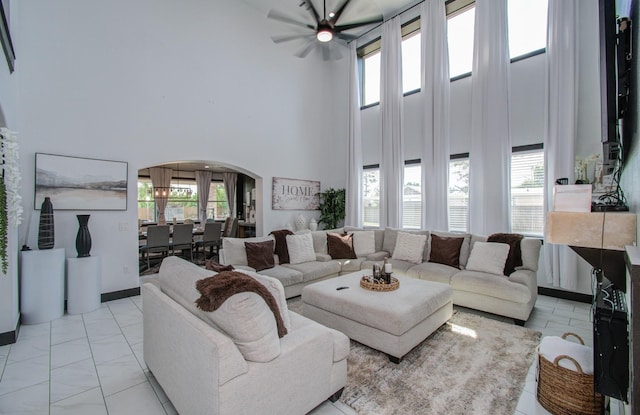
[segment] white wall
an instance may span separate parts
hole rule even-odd
[[[21,138],[25,209],[33,213],[27,242],[36,247],[38,211],[33,211],[34,153],[40,152],[129,162],[128,210],[120,212],[91,211],[90,228],[93,241],[92,254],[103,257],[103,292],[111,292],[138,286],[136,178],[138,169],[169,161],[190,160],[217,162],[235,167],[257,178],[258,194],[265,201],[258,209],[258,233],[266,233],[287,223],[298,212],[270,210],[272,176],[320,180],[323,188],[344,185],[345,129],[335,128],[346,121],[336,118],[344,99],[335,95],[332,81],[344,86],[340,73],[316,58],[299,59],[293,56],[296,47],[285,44],[275,45],[269,38],[279,30],[254,8],[234,1],[174,0],[60,0],[53,2],[21,0],[17,18],[17,54],[20,58],[18,113]],[[64,247],[68,256],[75,256],[76,212],[55,211],[56,247]],[[20,226],[21,237],[25,238],[26,226]]]

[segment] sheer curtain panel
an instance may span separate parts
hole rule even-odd
[[[545,211],[553,210],[553,188],[557,178],[568,178],[571,184],[574,179],[575,144],[577,131],[578,85],[577,27],[578,5],[577,0],[548,0],[548,26],[546,55],[547,59],[546,76],[546,91],[547,105],[544,148],[545,157],[546,202]],[[543,247],[543,255],[548,283],[568,289],[577,289],[577,255],[566,246],[546,243]]]
[[[510,170],[511,148],[509,121],[509,52],[507,22],[507,0],[476,0],[473,61],[472,70],[472,128],[469,179],[470,232],[485,235],[497,232],[508,232],[510,228]]]
[[[422,227],[435,230],[448,230],[448,174],[450,153],[449,148],[450,91],[448,45],[447,38],[447,22],[445,6],[445,0],[434,0],[421,3],[421,22],[423,22],[421,33],[422,61],[423,128],[424,134],[423,145],[422,170]]]
[[[198,199],[199,216],[200,222],[200,226],[204,226],[206,222],[207,216],[207,207],[209,196],[211,182],[213,174],[211,171],[196,171],[196,180]]]
[[[382,32],[381,55],[381,95],[380,100],[381,122],[381,155],[380,178],[380,227],[402,227],[403,178],[404,168],[404,154],[402,130],[403,118],[403,99],[401,57],[401,28],[399,18],[395,17],[383,23]]]
[[[225,188],[230,213],[230,217],[236,217],[235,203],[236,195],[237,173],[224,172],[223,175],[223,181]]]
[[[362,185],[363,165],[361,127],[359,78],[357,57],[356,42],[350,43],[349,60],[349,134],[347,179],[346,198],[346,215],[345,224],[357,227],[363,226]]]
[[[159,167],[153,167],[149,169],[152,185],[154,189],[154,200],[158,216],[157,220],[158,224],[162,224],[166,223],[165,212],[169,196],[171,183],[172,169]],[[166,189],[166,192],[156,191],[157,188],[162,188]]]

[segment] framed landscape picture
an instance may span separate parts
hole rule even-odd
[[[284,178],[274,177],[272,187],[272,209],[277,210],[319,210],[320,181],[314,181]]]
[[[35,153],[35,186],[34,209],[39,210],[45,197],[50,197],[54,210],[127,210],[127,190],[128,164],[124,162],[65,156],[41,153]]]

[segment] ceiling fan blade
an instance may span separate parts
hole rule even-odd
[[[270,10],[267,16],[268,18],[290,24],[314,30],[317,28],[315,26],[310,24],[298,21],[282,13],[275,10]]]
[[[330,47],[330,58],[333,60],[339,60],[343,58],[343,53],[339,50],[343,47],[338,45],[334,42]]]
[[[321,21],[320,17],[312,3],[311,0],[303,0],[300,6],[306,5],[306,9],[310,12],[312,16],[318,24]]]
[[[314,38],[315,38],[315,34],[288,34],[286,35],[275,35],[271,37],[274,43],[280,43],[298,39],[306,39],[310,40]]]
[[[331,53],[330,45],[328,44],[323,44],[322,46],[321,44],[321,49],[323,60],[326,61],[330,60],[331,55],[330,51]]]
[[[383,21],[383,17],[381,14],[380,16],[374,19],[369,20],[361,22],[357,22],[343,25],[337,25],[334,27],[335,31],[339,32],[341,31],[348,30],[359,27],[373,24],[382,23]]]
[[[346,41],[350,41],[354,40],[358,38],[358,36],[350,34],[338,32],[336,32],[335,35],[336,38],[341,39]]]
[[[331,19],[332,25],[333,23],[334,27],[339,18],[350,2],[352,0],[344,0],[339,6],[334,13],[334,15]]]
[[[298,57],[302,58],[306,57],[312,49],[316,46],[316,42],[315,39],[310,41],[304,47],[294,54]]]

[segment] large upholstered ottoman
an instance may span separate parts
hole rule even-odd
[[[363,271],[353,273],[311,284],[302,289],[303,312],[304,315],[326,326],[342,332],[352,339],[387,354],[392,362],[399,363],[403,356],[426,338],[451,317],[453,311],[452,290],[448,285],[439,283],[410,278],[398,277],[400,284],[399,289],[387,292],[373,291],[360,287],[360,281]]]

